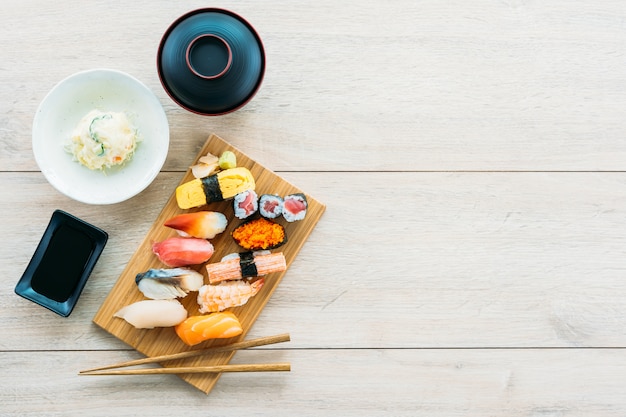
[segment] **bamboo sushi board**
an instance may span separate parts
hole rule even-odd
[[[266,275],[263,289],[243,306],[231,309],[238,317],[243,327],[243,333],[236,338],[211,340],[192,347],[185,345],[178,337],[172,328],[136,329],[122,319],[113,317],[114,313],[124,306],[145,299],[135,284],[135,275],[151,268],[166,268],[151,251],[152,243],[177,235],[175,231],[162,225],[166,220],[176,215],[194,210],[182,210],[177,206],[174,189],[172,194],[160,214],[131,258],[93,319],[94,323],[148,357],[228,344],[243,340],[290,266],[325,210],[325,206],[307,194],[308,208],[306,217],[300,222],[288,223],[281,218],[276,220],[285,226],[288,242],[274,251],[283,251],[287,264],[286,271]],[[237,165],[248,168],[255,179],[257,194],[272,193],[282,196],[303,191],[294,186],[215,135],[211,135],[194,160],[209,153],[219,156],[226,150],[234,152],[237,158]],[[230,235],[233,229],[242,222],[233,215],[232,201],[225,201],[200,207],[195,210],[221,211],[229,220],[227,229],[211,241],[216,250],[209,262],[219,261],[226,254],[243,251],[233,240]],[[229,363],[235,352],[227,352],[205,357],[191,358],[163,363],[165,367],[222,365]],[[185,374],[178,376],[208,395],[221,374]],[[188,296],[180,300],[187,309],[189,315],[198,315],[197,292],[191,292]],[[179,184],[194,179],[189,168]],[[209,283],[204,265],[193,267],[205,276],[205,283]]]

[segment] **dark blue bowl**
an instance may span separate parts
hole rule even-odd
[[[176,20],[167,30],[163,36],[158,49],[157,60],[158,75],[165,90],[172,99],[182,107],[192,112],[204,115],[221,115],[237,110],[251,100],[258,90],[262,82],[265,70],[265,54],[262,41],[252,26],[237,14],[223,9],[213,8],[205,8],[189,12]]]

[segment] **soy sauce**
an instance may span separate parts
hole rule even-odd
[[[32,276],[31,284],[34,291],[57,302],[65,302],[75,290],[84,271],[86,265],[94,249],[94,244],[91,238],[82,231],[63,223],[53,234],[38,266]]]

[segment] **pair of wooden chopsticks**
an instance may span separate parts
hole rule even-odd
[[[78,375],[138,375],[161,374],[206,373],[237,372],[258,372],[281,371],[290,371],[290,363],[246,364],[234,364],[209,366],[193,367],[150,368],[126,370],[110,370],[112,369],[173,360],[242,349],[289,341],[290,337],[288,333],[279,335],[265,337],[234,343],[229,345],[160,356],[151,357],[114,364],[80,371]]]

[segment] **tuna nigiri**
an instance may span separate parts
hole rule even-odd
[[[225,230],[228,223],[226,216],[222,213],[209,211],[197,211],[199,212],[187,213],[178,215],[167,220],[163,225],[175,229],[182,237],[193,237],[205,239],[211,239]]]
[[[243,331],[242,327],[237,317],[231,312],[221,312],[198,316],[191,316],[175,327],[176,333],[185,344],[192,346],[209,339],[222,338],[230,338],[240,335]]]
[[[208,240],[197,238],[172,237],[160,242],[155,243],[151,246],[153,251],[163,263],[171,267],[176,267],[200,264],[207,261],[214,254],[214,247]]]
[[[169,327],[177,325],[187,318],[187,311],[179,301],[175,300],[142,300],[123,307],[114,314],[114,317],[122,318],[135,327],[139,329],[150,329],[156,327]]]
[[[240,306],[246,304],[248,300],[259,292],[264,283],[262,278],[251,283],[243,280],[231,281],[226,281],[216,285],[204,285],[199,289],[197,300],[200,307],[199,311],[202,313],[217,312],[225,310],[227,308]]]

